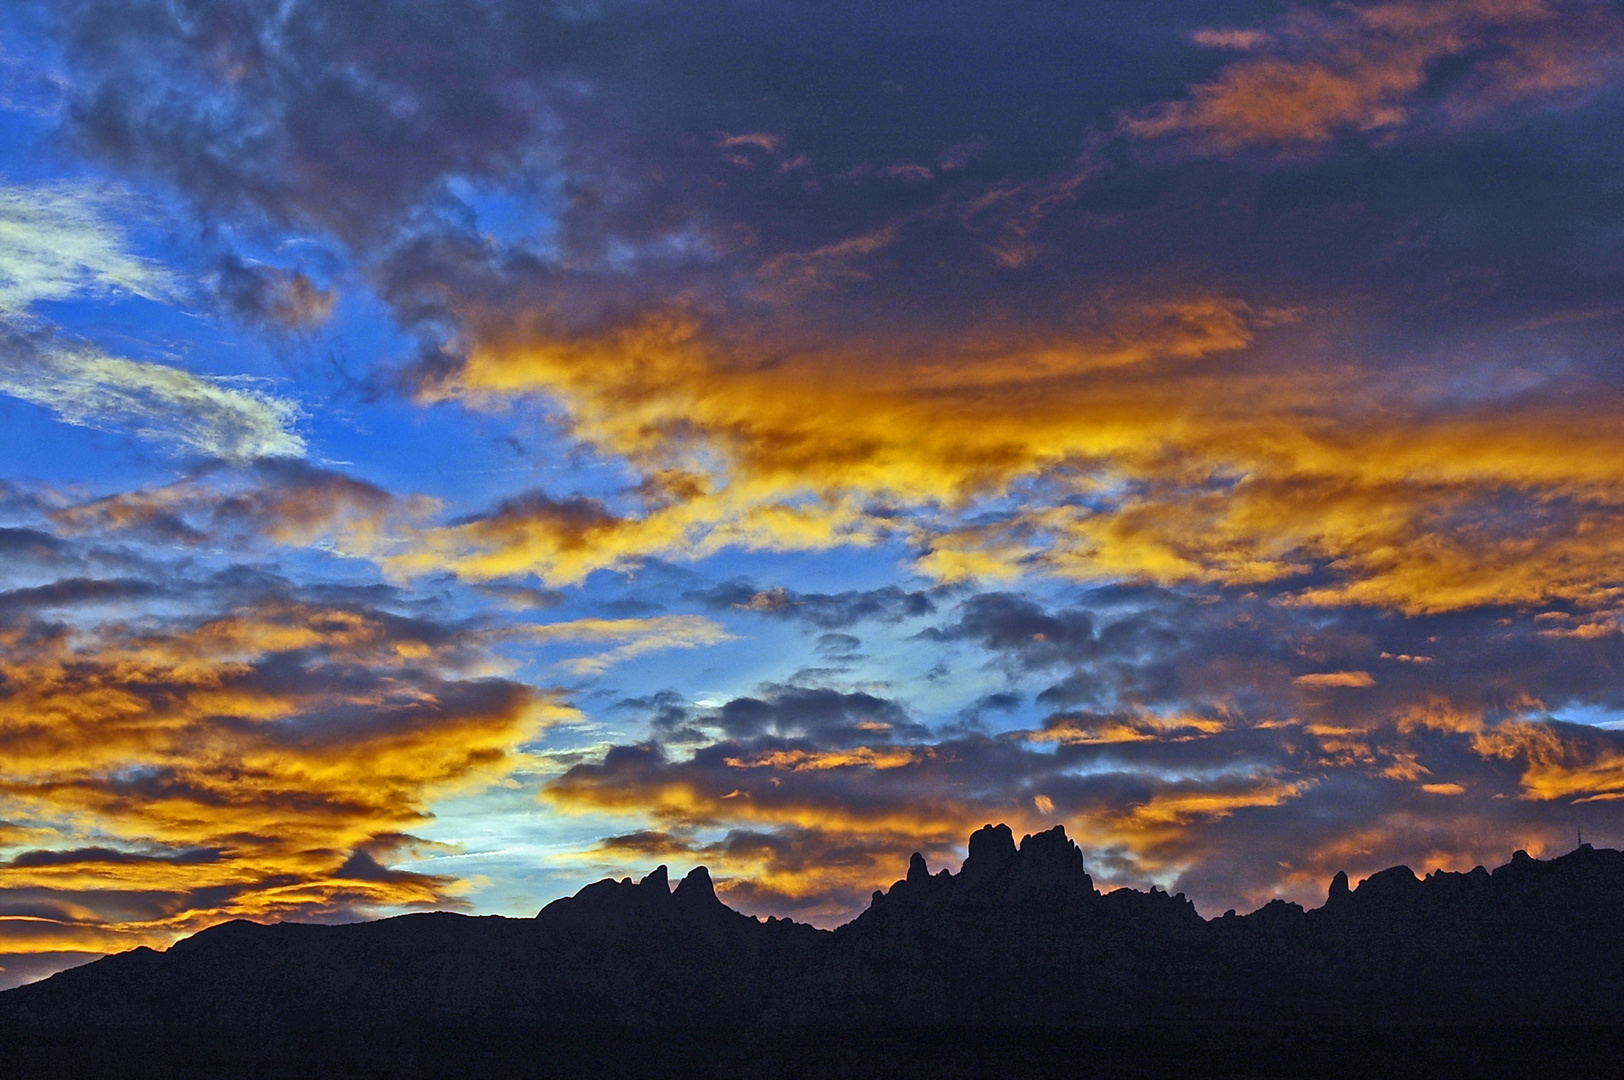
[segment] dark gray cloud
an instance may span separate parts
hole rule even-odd
[[[8,560],[27,559],[31,561],[48,561],[60,556],[65,546],[62,540],[49,533],[37,529],[9,527],[0,529],[0,554]]]
[[[275,331],[291,333],[315,330],[330,318],[336,297],[333,291],[321,288],[303,271],[247,263],[234,256],[226,256],[218,263],[214,277],[215,294],[228,314],[246,323]]]
[[[818,746],[862,745],[915,739],[928,735],[929,728],[912,719],[906,709],[897,702],[862,692],[848,693],[826,688],[789,685],[767,687],[761,697],[738,697],[716,708],[697,708],[686,705],[678,695],[667,693],[646,699],[621,702],[619,707],[648,712],[654,728],[665,738],[675,736],[688,740],[701,738],[704,731],[734,739],[808,740]]]
[[[153,862],[183,865],[219,861],[222,852],[212,849],[199,849],[149,853],[106,848],[81,848],[68,850],[36,850],[20,852],[3,865],[19,868],[95,864],[125,865],[134,863]]]
[[[761,588],[741,577],[707,589],[686,594],[687,598],[699,601],[713,610],[739,610],[804,623],[814,628],[826,630],[844,630],[866,621],[895,622],[935,614],[939,600],[953,591],[944,589],[909,591],[895,585],[871,590],[852,590],[836,594],[802,593],[782,587]]]
[[[1123,12],[1023,3],[991,11],[979,5],[723,4],[701,14],[658,4],[611,2],[582,8],[501,0],[476,5],[373,0],[345,3],[200,0],[181,9],[155,0],[80,0],[51,6],[75,71],[70,134],[91,155],[174,183],[210,215],[253,215],[330,234],[373,252],[377,285],[407,324],[429,327],[432,355],[460,320],[506,322],[517,309],[585,329],[676,298],[744,318],[755,269],[883,229],[896,232],[865,264],[801,297],[808,328],[838,311],[849,330],[927,318],[945,331],[997,318],[1051,326],[1126,284],[1165,277],[1168,254],[1177,251],[1181,284],[1199,291],[1218,280],[1259,304],[1340,304],[1379,294],[1395,318],[1454,342],[1485,317],[1602,305],[1617,275],[1591,253],[1614,223],[1616,148],[1605,135],[1617,103],[1605,95],[1555,128],[1522,122],[1256,170],[1242,163],[1156,160],[1100,139],[1125,111],[1179,99],[1235,58],[1190,38],[1197,29],[1270,23],[1277,5],[1189,2]],[[528,240],[490,241],[476,220],[482,188],[524,205]],[[249,311],[276,311],[300,279],[239,267]],[[1462,263],[1494,268],[1477,286],[1455,287]],[[1579,337],[1594,352],[1593,326],[1534,333],[1532,338]],[[1448,294],[1447,310],[1423,300]]]
[[[1012,658],[1023,668],[1034,669],[1112,657],[1128,657],[1175,645],[1178,638],[1171,628],[1141,613],[1101,617],[1080,608],[1047,610],[1029,598],[1006,593],[986,593],[969,598],[957,608],[957,622],[924,632],[926,637],[945,641],[972,640],[990,651]]]
[[[43,585],[0,592],[0,619],[20,614],[83,605],[115,603],[126,601],[149,600],[162,595],[165,590],[155,583],[138,579],[112,579],[66,578]]]
[[[769,734],[787,738],[806,738],[824,746],[881,742],[924,735],[929,729],[911,720],[905,710],[895,702],[864,693],[842,693],[834,690],[791,686],[779,689],[765,698],[740,698],[730,701],[705,718],[733,738],[749,738]]]
[[[1232,709],[1257,719],[1311,716],[1339,722],[1381,720],[1439,699],[1497,716],[1525,713],[1531,700],[1550,712],[1580,706],[1619,708],[1618,675],[1624,668],[1624,638],[1608,623],[1557,607],[1539,611],[1493,608],[1411,617],[1363,608],[1324,608],[1282,603],[1276,595],[1108,586],[1081,594],[1078,603],[1051,605],[1007,592],[976,595],[954,608],[955,619],[926,632],[931,639],[977,643],[1014,679],[1040,681],[1036,701],[1053,709]]]
[[[208,544],[245,548],[268,542],[309,542],[321,536],[377,527],[400,508],[395,496],[377,486],[342,473],[295,460],[266,460],[245,468],[228,469],[215,462],[194,468],[172,483],[52,506],[44,512],[57,531],[76,536],[111,537],[166,546],[196,547]]]
[[[814,650],[819,656],[836,663],[848,664],[860,661],[864,656],[860,651],[862,647],[861,639],[849,634],[833,633],[825,633],[818,637]]]

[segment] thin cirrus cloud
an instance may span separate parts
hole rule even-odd
[[[76,295],[111,295],[123,292],[155,299],[169,293],[174,285],[169,275],[151,262],[128,253],[126,236],[107,219],[119,202],[116,194],[100,186],[57,184],[0,188],[0,312],[13,316],[25,313],[38,302],[68,299]]]
[[[701,648],[732,640],[734,636],[710,619],[695,614],[618,619],[590,618],[533,626],[523,635],[539,643],[613,643],[614,647],[603,652],[566,661],[564,666],[577,675],[600,675],[616,664],[656,651]]]
[[[262,458],[303,456],[306,442],[292,427],[304,413],[295,402],[251,389],[233,389],[230,380],[204,378],[169,365],[118,358],[82,342],[40,341],[38,336],[0,331],[0,392],[51,410],[62,423],[127,433],[182,453],[242,463]]]
[[[109,221],[120,200],[100,187],[58,184],[0,188],[0,343],[0,392],[50,410],[59,420],[74,425],[130,433],[175,451],[234,462],[303,455],[307,446],[294,427],[303,413],[295,402],[261,391],[233,386],[231,380],[205,378],[166,364],[113,357],[91,343],[67,337],[34,316],[38,304],[78,297],[111,298],[124,294],[160,300],[175,292],[172,277],[149,261],[129,254],[126,235]]]

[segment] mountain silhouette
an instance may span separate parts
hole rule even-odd
[[[1204,920],[1181,894],[1096,889],[1079,850],[1060,827],[1016,840],[1006,825],[976,831],[960,872],[930,872],[921,856],[855,920],[833,931],[742,914],[722,904],[702,866],[672,889],[664,866],[638,881],[601,881],[546,906],[532,920],[427,913],[347,926],[226,922],[158,952],[138,948],[0,995],[0,1075],[144,1077],[962,1076],[1624,1075],[1624,853],[1585,846],[1552,861],[1517,852],[1504,867],[1417,877],[1407,866],[1384,870],[1353,887],[1338,873],[1317,910],[1277,900],[1250,914]]]

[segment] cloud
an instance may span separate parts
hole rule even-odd
[[[929,591],[908,591],[894,585],[871,590],[851,590],[837,594],[800,593],[780,586],[762,590],[742,577],[689,595],[715,610],[732,610],[803,622],[820,629],[843,629],[871,619],[886,622],[893,622],[935,614],[936,603]]]
[[[534,491],[415,534],[387,557],[391,573],[491,580],[533,573],[555,587],[648,559],[907,543],[918,571],[943,581],[1057,578],[1232,585],[1296,582],[1302,601],[1431,613],[1493,604],[1609,606],[1620,490],[1607,415],[1619,394],[1599,341],[1499,337],[1509,375],[1463,375],[1462,356],[1480,351],[1461,325],[1528,325],[1509,309],[1593,292],[1596,270],[1573,252],[1605,250],[1594,171],[1535,168],[1544,151],[1508,143],[1488,167],[1454,133],[1527,108],[1560,109],[1592,98],[1616,79],[1617,12],[1588,0],[1393,2],[1295,11],[1261,29],[1207,27],[1196,43],[1243,50],[1208,79],[1185,30],[1111,37],[1129,23],[1097,9],[1012,15],[995,29],[955,8],[940,31],[978,65],[892,73],[908,94],[878,93],[870,43],[898,32],[850,4],[804,11],[791,41],[776,20],[733,12],[726,32],[646,6],[609,4],[570,17],[532,4],[493,3],[464,18],[389,2],[222,11],[218,36],[158,5],[85,1],[56,7],[76,76],[72,134],[102,161],[173,184],[213,220],[308,229],[341,239],[423,352],[412,371],[388,373],[421,401],[546,411],[570,438],[635,474],[622,497]],[[1127,136],[1175,139],[1205,152],[1321,146],[1349,130],[1414,132],[1416,146],[1325,161],[1298,176],[1238,176],[1221,165],[1130,153],[1119,137],[1080,134],[1119,115]],[[498,236],[469,190],[511,199],[548,227],[545,236]],[[874,163],[943,160],[967,145],[979,154],[923,185],[887,182]],[[789,100],[848,101],[869,141],[838,137]],[[825,60],[814,89],[764,95],[813,42]],[[1183,71],[1197,87],[1187,99],[1151,105]],[[793,151],[806,167],[742,168],[727,156],[765,164]],[[1112,92],[1070,81],[1088,71]]]
[[[307,546],[326,541],[343,554],[365,555],[387,549],[390,530],[432,509],[425,500],[396,496],[368,482],[297,460],[272,458],[229,471],[214,463],[199,466],[177,481],[86,500],[64,501],[47,509],[49,520],[66,535],[103,534],[169,546],[225,545],[240,549],[266,545]]]
[[[1367,671],[1338,671],[1309,673],[1297,676],[1292,680],[1295,685],[1318,688],[1342,687],[1349,688],[1361,688],[1373,686],[1376,679]]]
[[[55,581],[49,584],[0,592],[0,620],[21,613],[32,613],[44,610],[69,608],[78,606],[146,600],[161,595],[164,590],[155,583],[139,579],[112,579],[70,578]]]
[[[837,922],[861,908],[870,890],[899,875],[911,850],[924,850],[934,864],[958,859],[967,831],[988,820],[1008,820],[1020,833],[1060,820],[1077,836],[1101,885],[1157,883],[1189,893],[1205,913],[1259,906],[1276,895],[1316,904],[1336,870],[1363,875],[1396,863],[1457,869],[1504,858],[1513,847],[1562,851],[1577,807],[1592,836],[1624,827],[1617,804],[1619,737],[1529,717],[1479,718],[1476,732],[1374,719],[1357,727],[1337,727],[1282,716],[1057,713],[1036,730],[941,738],[921,730],[866,732],[848,722],[822,723],[836,697],[787,687],[770,700],[743,699],[691,718],[713,736],[679,754],[661,740],[615,747],[551,780],[542,797],[559,810],[600,815],[625,827],[577,859],[592,866],[625,873],[657,861],[707,861],[728,897],[753,909]],[[864,706],[872,715],[899,708],[878,699]]]
[[[903,571],[951,586],[815,592],[793,579],[736,580],[692,595],[731,621],[753,614],[807,626],[806,647],[831,664],[907,620],[931,618],[908,649],[949,651],[990,683],[930,712],[903,690],[770,685],[714,708],[645,692],[645,728],[620,746],[570,751],[551,808],[589,815],[606,839],[582,864],[681,854],[721,867],[725,888],[753,903],[828,920],[846,914],[920,846],[940,863],[972,828],[996,819],[1038,829],[1061,817],[1083,838],[1102,881],[1168,883],[1212,911],[1278,895],[1316,900],[1336,869],[1367,872],[1392,862],[1460,867],[1562,841],[1574,814],[1612,828],[1618,749],[1557,718],[1624,707],[1618,687],[1624,475],[1618,452],[1613,273],[1619,13],[1586,0],[1439,0],[1298,8],[1257,27],[1215,27],[1178,4],[1148,31],[1141,13],[1111,5],[943,6],[921,45],[915,23],[876,16],[874,6],[837,2],[729,10],[714,18],[659,5],[595,4],[570,11],[506,0],[456,9],[399,0],[263,5],[76,0],[51,5],[72,78],[66,139],[101,164],[170,186],[220,231],[309,232],[336,241],[421,350],[408,369],[378,371],[375,384],[443,403],[556,424],[563,438],[626,476],[624,489],[530,489],[448,509],[285,458],[255,460],[234,474],[204,465],[170,484],[46,505],[41,517],[82,544],[172,544],[198,557],[304,547],[374,559],[397,582],[507,589],[521,576],[545,588],[585,583],[594,571],[731,552],[821,551],[847,547],[904,559]],[[397,651],[347,653],[333,612],[375,612],[388,599],[301,595],[294,609],[260,608],[267,585],[219,586],[231,603],[176,622],[98,630],[101,638],[63,646],[95,691],[82,704],[138,716],[172,707],[102,669],[175,686],[173,710],[200,760],[232,763],[254,732],[298,746],[295,717],[328,718],[368,747],[363,715],[405,723],[381,695],[491,716],[467,742],[501,771],[503,683],[459,665],[513,644],[516,634],[438,624],[400,632]],[[267,874],[293,874],[289,895],[352,911],[380,897],[446,894],[451,886],[406,875],[412,822],[368,809],[292,870],[267,859]],[[260,325],[312,328],[326,315],[322,285],[295,270],[233,262],[220,272],[220,299]],[[540,633],[607,651],[576,661],[586,673],[651,647],[703,647],[714,624],[677,620],[586,619]],[[121,584],[148,579],[108,564],[9,584],[10,616],[118,611]],[[69,951],[109,898],[19,884],[17,925]],[[255,610],[287,646],[170,662],[162,646],[230,613]],[[31,288],[125,294],[132,270],[86,256],[35,272]],[[27,850],[125,852],[121,875],[203,874],[117,837],[60,837]],[[204,692],[170,670],[192,667],[276,716],[218,715],[226,734],[200,721]],[[274,430],[221,403],[196,410],[238,435],[197,436],[247,462]],[[148,807],[182,806],[142,771],[172,767],[142,743],[131,770],[84,791],[139,790]],[[333,795],[328,759],[287,751],[288,801]],[[148,921],[225,899],[137,890],[119,900]],[[177,850],[238,859],[231,837],[175,826]],[[32,565],[67,558],[30,533],[0,535]],[[91,865],[46,861],[6,873],[89,875]],[[440,787],[403,782],[399,805],[422,809]],[[163,430],[130,410],[104,422]]]
[[[128,215],[130,200],[108,187],[82,183],[58,183],[27,186],[0,186],[0,314],[14,316],[26,313],[39,302],[67,299],[78,294],[113,295],[123,293],[152,298],[163,296],[174,287],[169,275],[156,264],[128,253],[128,240],[123,230],[109,220],[116,212]]]
[[[221,259],[216,275],[215,288],[221,301],[234,316],[250,324],[284,332],[297,332],[313,330],[326,323],[331,316],[336,297],[335,292],[318,287],[306,273],[244,262],[234,256]]]
[[[0,188],[0,314],[9,325],[0,325],[0,392],[51,410],[61,420],[72,425],[132,433],[182,452],[238,462],[267,457],[303,455],[306,443],[292,428],[302,412],[294,402],[257,390],[233,387],[230,380],[201,377],[172,366],[111,356],[88,342],[68,338],[40,325],[29,313],[39,303],[85,295],[104,296],[122,293],[157,299],[174,291],[170,277],[151,262],[128,254],[125,233],[107,220],[121,201],[106,188],[62,185]]]
[[[1609,523],[1623,511],[1598,399],[1615,392],[1594,387],[1586,404],[1558,397],[1445,405],[1412,400],[1353,368],[1281,367],[1256,354],[1217,366],[1214,359],[1244,352],[1281,317],[1222,300],[1139,307],[1084,340],[981,353],[962,343],[920,356],[813,352],[769,364],[731,353],[692,320],[651,321],[588,340],[559,340],[534,327],[495,337],[427,396],[493,404],[544,392],[564,407],[571,435],[648,473],[690,478],[670,499],[642,512],[587,500],[526,496],[459,525],[424,532],[418,552],[401,556],[402,570],[450,569],[476,578],[534,571],[555,584],[651,555],[701,557],[729,547],[814,550],[902,536],[917,544],[919,570],[947,581],[1041,572],[1078,579],[1241,584],[1298,580],[1305,602],[1369,604],[1413,612],[1561,600],[1595,607],[1610,604],[1606,569],[1618,555]]]
[[[1068,661],[1076,662],[1099,655],[1115,646],[1120,649],[1126,622],[1113,627],[1115,642],[1097,632],[1094,618],[1086,612],[1074,609],[1055,613],[1047,612],[1031,599],[1006,593],[984,593],[967,599],[958,610],[959,620],[945,628],[927,631],[928,635],[947,640],[974,639],[988,649],[1017,656],[1025,667],[1040,667]]]
[[[184,453],[240,463],[263,458],[302,456],[307,444],[292,428],[303,412],[295,402],[253,389],[232,387],[233,380],[202,377],[171,366],[110,356],[90,344],[57,339],[49,335],[0,331],[0,392],[48,409],[65,423],[104,430],[125,431]]]
[[[1063,605],[1005,592],[972,596],[953,610],[954,618],[924,633],[924,639],[976,643],[1013,685],[1035,690],[1038,703],[1061,711],[1055,715],[1119,717],[1144,713],[1183,723],[1217,721],[1239,715],[1275,720],[1295,718],[1332,727],[1366,727],[1387,723],[1459,731],[1480,731],[1484,720],[1574,710],[1616,711],[1624,705],[1610,674],[1624,657],[1624,638],[1619,635],[1549,635],[1550,615],[1492,609],[1403,617],[1376,610],[1284,604],[1268,593],[1112,586],[1085,590]]]
[[[971,232],[989,237],[987,248],[998,264],[1007,269],[1016,269],[1032,261],[1040,253],[1035,238],[1044,220],[1074,198],[1078,188],[1098,170],[1098,165],[1085,161],[1075,168],[1054,176],[1014,183],[1008,182],[996,184],[968,201],[961,211],[962,221]]]
[[[1613,684],[1622,638],[1545,636],[1546,619],[1494,611],[1400,617],[1359,609],[1309,609],[1266,598],[1114,586],[1088,590],[1075,605],[1055,609],[1009,592],[970,597],[932,638],[979,644],[1020,678],[1060,679],[1061,696],[1093,703],[1052,712],[1037,725],[993,734],[936,731],[910,722],[900,701],[788,686],[705,710],[670,701],[649,716],[651,739],[578,764],[550,783],[543,798],[560,809],[607,815],[621,836],[642,835],[647,843],[586,853],[591,865],[631,870],[652,856],[712,861],[731,896],[758,909],[839,922],[900,868],[912,849],[951,861],[972,823],[1006,819],[1028,831],[1060,819],[1079,837],[1102,883],[1155,883],[1188,892],[1206,913],[1257,906],[1275,896],[1316,903],[1335,871],[1363,875],[1396,863],[1457,869],[1502,859],[1514,848],[1564,851],[1577,814],[1588,836],[1623,834],[1624,735],[1552,719],[1552,713],[1579,706],[1624,707]],[[1432,663],[1404,662],[1424,641]],[[836,869],[819,870],[824,851]]]
[[[1612,5],[1588,0],[1449,0],[1421,3],[1393,0],[1323,11],[1298,10],[1267,31],[1234,29],[1197,32],[1196,45],[1262,53],[1225,68],[1213,81],[1193,86],[1188,99],[1160,104],[1125,115],[1121,129],[1136,138],[1184,137],[1203,153],[1229,153],[1256,146],[1290,149],[1323,144],[1345,132],[1383,132],[1410,127],[1429,106],[1451,124],[1475,123],[1506,109],[1531,102],[1570,107],[1583,103],[1624,73],[1624,22]],[[1438,74],[1445,60],[1455,60],[1447,76]]]
[[[319,605],[273,594],[217,615],[124,623],[106,620],[69,627],[12,616],[0,631],[0,739],[8,748],[0,779],[0,815],[30,827],[18,836],[0,835],[11,855],[0,863],[0,953],[115,951],[142,943],[160,945],[225,918],[328,918],[461,903],[456,879],[410,871],[415,855],[432,849],[406,832],[426,822],[433,799],[495,783],[515,766],[515,749],[570,711],[521,684],[476,674],[486,655],[477,633],[364,606]]]
[[[791,296],[801,291],[828,288],[841,281],[864,281],[872,275],[864,267],[865,260],[893,246],[897,241],[903,222],[898,221],[859,234],[839,239],[810,250],[787,252],[773,257],[761,266],[759,273],[765,283],[759,295],[765,298]]]
[[[644,618],[603,619],[589,618],[529,627],[524,635],[540,643],[565,642],[622,642],[617,647],[602,653],[567,661],[565,666],[578,675],[599,675],[614,665],[647,653],[671,649],[688,649],[704,647],[734,640],[734,636],[711,620],[693,614]]]

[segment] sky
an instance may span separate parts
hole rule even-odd
[[[1068,828],[1100,888],[1162,886],[1211,917],[1280,897],[1317,906],[1336,871],[1458,869],[1624,841],[1624,36],[1617,0],[1351,0],[1339,3],[738,0],[0,0],[0,987],[240,918],[340,922],[428,909],[523,915],[598,878],[709,865],[723,900],[744,911],[837,926],[903,873],[910,853],[955,868],[975,827]]]

